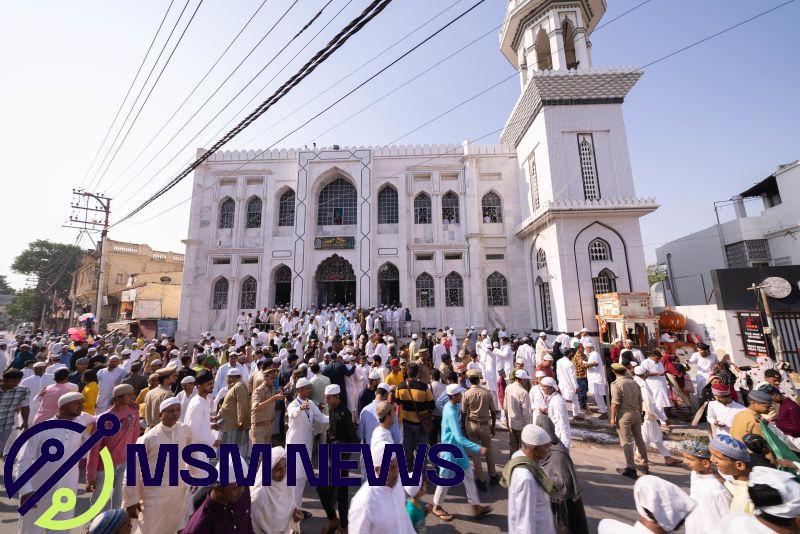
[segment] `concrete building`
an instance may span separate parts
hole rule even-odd
[[[735,209],[736,218],[706,228],[667,243],[656,249],[657,262],[667,267],[668,281],[657,289],[665,294],[665,304],[686,306],[705,304],[711,297],[712,285],[710,271],[716,269],[770,266],[800,265],[800,160],[778,166],[775,172],[731,199]],[[747,198],[761,198],[763,208],[758,215],[748,216],[744,203]]]
[[[284,304],[302,309],[323,304],[354,303],[359,306],[403,305],[424,328],[504,325],[512,333],[537,329],[571,331],[595,325],[595,294],[617,291],[645,291],[647,286],[638,217],[657,209],[656,200],[636,198],[621,104],[642,73],[631,69],[593,69],[588,38],[606,10],[603,0],[578,2],[532,0],[509,2],[500,38],[500,50],[520,73],[521,94],[512,111],[498,145],[440,145],[217,152],[195,171],[190,221],[178,333],[179,340],[186,340],[207,329],[218,335],[230,334],[239,311]]]
[[[182,281],[184,254],[174,252],[156,251],[147,245],[115,241],[108,239],[104,252],[104,264],[106,269],[103,293],[103,307],[101,318],[103,322],[111,322],[124,315],[122,303],[122,293],[137,281],[150,281],[150,277],[157,279],[166,276],[175,279],[174,287],[179,287]],[[98,251],[90,251],[83,256],[75,273],[71,295],[77,311],[76,316],[84,312],[95,311],[97,295],[97,274],[100,267]]]

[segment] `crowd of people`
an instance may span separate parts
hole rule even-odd
[[[302,462],[297,461],[296,485],[287,485],[287,445],[305,445],[317,466],[331,459],[317,456],[317,444],[368,444],[376,474],[388,469],[386,486],[367,483],[365,458],[358,459],[363,483],[354,496],[345,485],[314,486],[328,520],[324,532],[422,532],[431,513],[445,523],[454,520],[446,501],[451,486],[424,479],[415,487],[402,486],[398,472],[414,470],[420,445],[450,444],[461,452],[441,456],[463,469],[466,497],[476,521],[493,511],[482,494],[499,485],[508,489],[508,531],[514,533],[585,533],[589,531],[578,474],[572,460],[573,424],[586,418],[615,427],[626,461],[619,474],[637,480],[633,490],[640,521],[632,527],[603,519],[599,531],[670,532],[685,522],[686,533],[714,532],[721,525],[761,528],[752,532],[796,532],[800,525],[800,488],[792,474],[798,467],[786,454],[800,449],[800,410],[788,371],[766,357],[751,368],[738,368],[703,344],[684,363],[657,350],[636,348],[631,340],[617,340],[606,350],[587,329],[572,333],[514,337],[501,326],[491,331],[470,327],[457,337],[452,327],[400,336],[407,318],[400,308],[365,309],[333,306],[310,310],[276,309],[241,315],[230,337],[220,340],[208,332],[200,333],[194,343],[180,346],[166,334],[153,339],[115,333],[75,340],[49,331],[18,336],[10,343],[0,340],[0,363],[5,370],[0,391],[0,451],[7,452],[16,435],[35,423],[55,418],[77,421],[87,428],[85,434],[45,431],[26,442],[16,459],[15,477],[30,469],[46,439],[57,439],[72,451],[94,430],[97,416],[109,413],[120,419],[120,432],[102,438],[20,522],[21,533],[45,532],[34,524],[58,487],[77,491],[84,471],[84,487],[94,503],[104,483],[99,451],[106,447],[114,461],[114,485],[106,510],[91,524],[89,532],[278,533],[298,531],[311,515],[302,504],[308,481]],[[270,461],[260,462],[255,486],[162,486],[124,485],[128,443],[142,443],[152,467],[162,446],[237,444],[244,462],[249,460],[252,444],[273,444]],[[663,442],[673,406],[687,395],[709,424],[710,437],[683,442],[676,458]],[[657,451],[668,465],[685,464],[691,471],[690,496],[673,484],[649,474],[649,449]],[[58,461],[43,466],[19,492],[21,503],[61,465]],[[499,430],[508,433],[509,457],[500,459],[494,434]],[[405,455],[383,457],[388,444],[401,444]],[[270,469],[271,485],[261,485],[263,469]],[[672,370],[681,374],[681,382],[666,379]],[[449,479],[455,474],[443,468],[438,476]],[[187,468],[179,454],[179,469]],[[55,516],[69,518],[73,510]]]

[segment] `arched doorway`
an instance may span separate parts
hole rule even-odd
[[[386,263],[378,269],[379,299],[379,304],[384,305],[395,306],[399,304],[399,272],[396,266],[391,263]]]
[[[329,304],[345,304],[356,303],[356,277],[352,266],[347,260],[335,254],[325,260],[318,266],[315,277],[317,289],[317,305],[322,306]]]
[[[287,265],[282,265],[274,272],[274,280],[275,296],[273,304],[276,306],[289,306],[291,299],[291,292],[292,274],[290,269]]]

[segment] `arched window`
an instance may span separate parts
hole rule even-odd
[[[220,204],[219,223],[219,228],[233,228],[235,212],[235,202],[232,198],[227,198]]]
[[[537,277],[536,281],[536,285],[539,290],[539,302],[542,321],[542,329],[552,329],[552,314],[549,283],[543,281],[541,277]]]
[[[464,305],[463,292],[463,279],[457,272],[450,272],[445,279],[445,307],[461,307]]]
[[[253,277],[247,276],[242,282],[240,290],[240,296],[239,309],[256,309],[256,298],[257,282]]]
[[[381,305],[397,305],[399,302],[399,272],[396,266],[391,263],[384,263],[378,270],[378,287],[379,291],[378,300]]]
[[[547,267],[547,260],[545,251],[540,247],[537,252],[536,261],[537,269],[543,269]]]
[[[495,271],[487,277],[487,300],[489,306],[506,306],[509,304],[508,291],[508,285],[506,277]]]
[[[612,258],[609,244],[604,240],[600,238],[597,238],[590,242],[588,249],[589,253],[590,261],[610,261]]]
[[[328,184],[320,191],[318,199],[318,212],[317,223],[320,226],[337,225],[355,225],[357,222],[357,192],[355,187],[349,182],[343,178],[337,178]]]
[[[393,187],[387,185],[380,190],[378,194],[378,224],[395,224],[399,223],[398,193]]]
[[[593,287],[593,291],[595,295],[606,293],[616,292],[616,277],[613,272],[607,269],[603,269],[598,275],[598,276],[592,279]]]
[[[502,206],[502,201],[499,195],[493,191],[489,191],[482,197],[482,214],[484,223],[499,223],[503,221]]]
[[[417,307],[432,307],[435,305],[434,290],[434,282],[433,277],[429,274],[424,272],[418,276],[416,280],[416,295]]]
[[[212,297],[212,309],[219,310],[227,309],[229,285],[228,279],[220,278],[214,283]]]
[[[596,162],[593,141],[593,137],[591,133],[582,133],[578,134],[579,154],[584,194],[586,200],[598,200],[601,198],[600,194]]]
[[[258,197],[252,197],[247,204],[247,219],[246,228],[261,228],[262,208],[262,200]]]
[[[552,70],[552,58],[549,38],[543,28],[537,34],[535,45],[538,70]]]
[[[278,205],[278,227],[289,227],[294,226],[295,214],[295,193],[293,190],[289,189],[282,194],[279,198]]]
[[[442,197],[442,217],[444,224],[457,224],[460,222],[459,203],[458,197],[453,191],[449,191],[444,195]]]
[[[571,21],[567,19],[564,22],[562,26],[562,35],[564,43],[564,50],[567,69],[577,69],[579,63],[576,58],[575,39],[575,30]]]
[[[421,192],[414,198],[414,220],[415,224],[431,224],[432,220],[432,213],[431,200],[430,196],[423,192]]]
[[[274,305],[278,306],[289,305],[291,298],[291,291],[292,275],[291,270],[287,265],[282,265],[274,272],[274,278],[275,294]]]

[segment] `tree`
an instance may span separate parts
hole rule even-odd
[[[6,275],[0,275],[0,294],[14,294],[15,290],[8,284]]]
[[[37,240],[30,243],[26,249],[16,257],[11,267],[13,271],[23,274],[38,276],[37,291],[44,291],[56,297],[64,298],[68,295],[74,273],[82,252],[80,247],[69,244],[57,243],[46,240]]]
[[[656,283],[667,279],[667,272],[665,266],[656,264],[647,265],[647,269],[648,285],[651,286]]]
[[[16,293],[14,297],[7,307],[6,310],[8,314],[13,320],[18,322],[27,321],[37,321],[40,317],[43,301],[43,296],[39,290],[35,288],[26,288]]]

